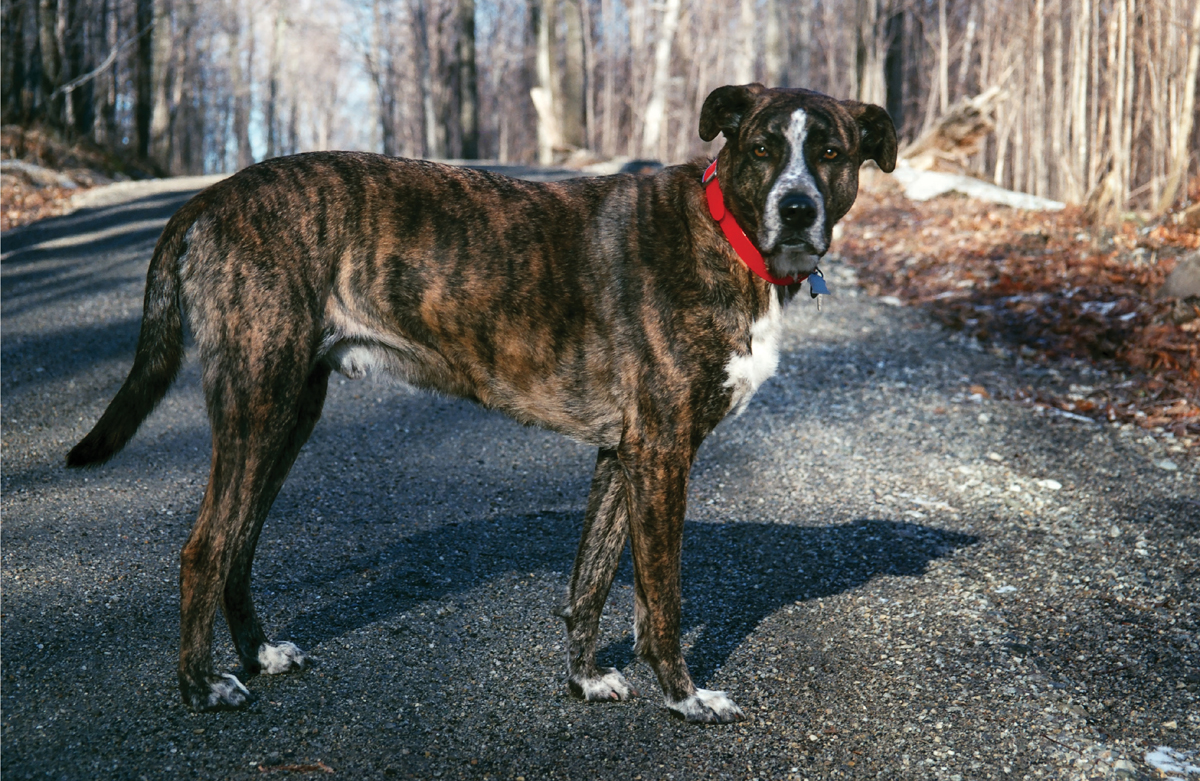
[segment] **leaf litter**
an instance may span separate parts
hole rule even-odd
[[[1055,212],[1022,211],[950,195],[919,203],[905,199],[897,186],[879,180],[863,188],[846,222],[839,249],[869,294],[921,306],[946,327],[973,336],[981,342],[1016,348],[1024,360],[1047,367],[1082,359],[1111,379],[1104,387],[1073,386],[1068,390],[1029,385],[994,394],[1049,409],[1068,417],[1133,424],[1159,435],[1170,433],[1186,448],[1200,450],[1200,309],[1191,299],[1181,302],[1153,297],[1180,258],[1200,248],[1200,232],[1169,219],[1144,226],[1130,220],[1102,234],[1087,224],[1078,206]]]

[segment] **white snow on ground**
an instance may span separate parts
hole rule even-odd
[[[1038,211],[1056,211],[1065,208],[1065,203],[1023,193],[1012,191],[972,177],[949,173],[919,170],[909,166],[902,159],[892,175],[903,185],[906,197],[915,201],[924,201],[954,191],[985,201],[1022,209]]]
[[[1156,769],[1166,778],[1183,778],[1200,777],[1200,764],[1193,764],[1200,761],[1200,752],[1194,751],[1184,751],[1164,746],[1158,746],[1155,750],[1146,754],[1145,759],[1146,764]]]

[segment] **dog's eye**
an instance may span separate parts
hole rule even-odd
[[[830,161],[834,160],[838,158],[840,154],[838,150],[831,147],[825,149],[822,155],[824,160]]]
[[[763,158],[767,157],[768,151],[766,147],[762,145],[758,145],[754,147],[753,152],[756,157]]]

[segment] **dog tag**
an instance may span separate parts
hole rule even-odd
[[[820,295],[829,295],[830,292],[819,269],[817,269],[807,278],[810,285],[810,293],[812,298],[816,298]]]
[[[823,275],[818,267],[808,278],[810,288],[810,294],[812,298],[817,299],[818,313],[822,310],[820,295],[829,295],[829,290],[823,278]]]

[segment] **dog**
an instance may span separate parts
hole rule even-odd
[[[308,659],[292,642],[270,642],[255,612],[250,589],[252,561],[262,524],[302,445],[320,416],[331,371],[353,379],[378,371],[417,386],[468,399],[599,448],[580,543],[561,617],[566,620],[569,690],[586,701],[625,700],[635,693],[620,671],[595,664],[599,618],[627,539],[635,573],[635,652],[655,670],[668,709],[689,722],[724,723],[744,718],[727,694],[695,687],[680,649],[681,545],[689,471],[701,442],[729,412],[743,410],[756,389],[775,372],[783,309],[829,248],[832,228],[856,200],[859,165],[870,159],[889,172],[896,162],[896,130],[884,109],[808,91],[750,85],[718,87],[704,101],[698,129],[702,140],[727,139],[713,163],[697,160],[654,173],[533,183],[475,170],[363,153],[309,153],[257,163],[194,196],[166,225],[150,261],[139,340],[130,374],[92,431],[66,456],[69,467],[99,465],[117,454],[164,396],[184,360],[184,316],[195,338],[213,441],[210,477],[194,527],[181,553],[181,642],[177,678],[184,703],[197,710],[238,709],[253,699],[240,678],[213,670],[211,644],[216,608],[221,605],[246,677],[301,670]]]

